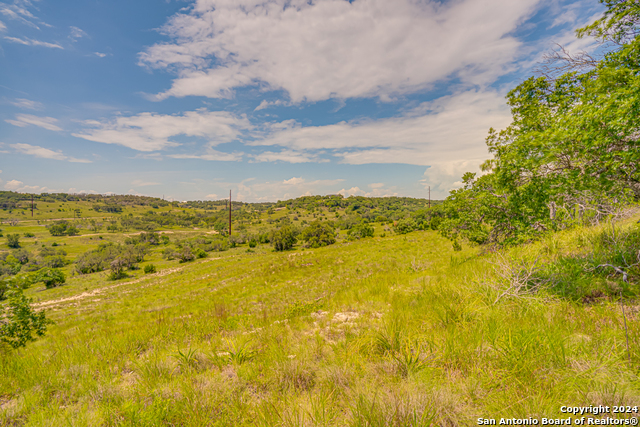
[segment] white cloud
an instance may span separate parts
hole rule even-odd
[[[107,56],[107,54],[99,52],[94,52],[94,55],[99,56],[97,57],[103,58]]]
[[[86,32],[79,28],[74,26],[70,26],[70,34],[69,36],[74,42],[81,38],[89,36]]]
[[[5,30],[6,32],[6,26],[1,20],[0,23],[0,31],[4,32]]]
[[[321,160],[315,155],[298,151],[288,150],[283,150],[278,152],[266,151],[259,154],[255,154],[250,155],[252,162],[271,162],[280,161],[290,163],[300,163],[317,162]]]
[[[79,190],[79,191],[75,188],[69,188],[67,191],[68,194],[100,194],[94,190]]]
[[[241,161],[243,157],[243,153],[233,152],[234,153],[229,153],[217,151],[212,149],[208,149],[205,154],[178,154],[168,155],[167,157],[178,159],[197,159],[211,161]]]
[[[50,189],[46,187],[42,186],[35,186],[25,185],[22,181],[16,180],[12,180],[7,182],[4,186],[5,190],[19,192],[39,193],[46,192],[56,192],[60,190]]]
[[[216,200],[218,199],[218,195],[216,194],[209,194],[205,196],[205,198],[210,199]]]
[[[80,159],[64,155],[61,151],[54,151],[43,147],[22,143],[18,143],[16,144],[11,144],[10,146],[19,152],[23,154],[32,155],[36,157],[49,159],[56,160],[66,161],[74,163],[92,163],[92,161],[85,159]]]
[[[134,116],[126,117],[122,116],[108,122],[86,121],[85,124],[96,128],[82,133],[74,133],[73,136],[97,142],[122,145],[135,150],[146,152],[160,150],[181,145],[171,139],[179,135],[206,138],[210,147],[216,145],[233,141],[244,131],[251,128],[249,121],[244,117],[239,117],[224,111],[211,112],[204,109],[194,111],[186,112],[181,115],[167,115],[152,113],[144,113]]]
[[[345,197],[355,196],[374,197],[387,197],[398,196],[398,192],[395,191],[395,187],[389,188],[383,188],[383,184],[370,184],[369,187],[373,187],[371,191],[365,191],[356,186],[349,189],[343,189],[337,192]]]
[[[21,187],[24,183],[20,181],[14,180],[10,180],[12,181],[8,181],[4,186],[4,188],[10,191],[14,191]]]
[[[254,110],[254,111],[258,111],[267,108],[271,106],[290,106],[291,104],[290,102],[282,101],[284,100],[269,101],[263,100]]]
[[[285,126],[272,126],[276,130],[247,144],[256,145],[280,146],[298,153],[312,153],[323,150],[341,159],[343,163],[354,164],[377,163],[398,163],[428,166],[436,163],[457,161],[461,159],[481,161],[488,157],[484,140],[490,127],[502,128],[510,123],[510,114],[502,94],[495,92],[469,91],[437,99],[424,104],[400,117],[383,119],[375,121],[347,122],[324,126],[311,126],[305,127],[290,123]]]
[[[24,127],[30,125],[34,125],[48,130],[57,131],[62,131],[62,129],[53,123],[59,122],[56,118],[48,117],[43,117],[26,114],[17,114],[15,120],[5,120],[6,122],[19,127]]]
[[[288,180],[259,182],[252,178],[246,179],[239,183],[223,183],[219,182],[215,184],[222,186],[235,188],[233,199],[238,200],[260,202],[260,201],[279,200],[284,200],[299,197],[304,195],[325,194],[337,194],[336,186],[344,182],[344,179],[318,180],[309,181],[301,177],[294,177]]]
[[[359,0],[351,2],[340,0],[320,0],[312,2],[305,0],[197,0],[191,9],[173,16],[162,29],[174,42],[153,45],[139,54],[140,64],[155,68],[167,68],[176,72],[178,76],[170,89],[157,95],[157,99],[194,95],[221,98],[232,97],[234,88],[258,84],[264,89],[285,90],[293,102],[314,101],[332,98],[375,97],[386,99],[395,95],[424,89],[463,70],[466,76],[482,75],[490,82],[517,58],[521,44],[511,33],[525,19],[533,13],[541,0],[462,0],[453,2],[401,0]]]
[[[51,48],[64,49],[62,46],[56,43],[50,43],[32,39],[27,38],[23,39],[18,38],[14,37],[5,36],[4,39],[12,42],[29,46],[39,46]]]
[[[344,188],[337,193],[340,194],[346,197],[357,195],[363,196],[365,193],[358,187],[353,187],[347,190],[344,189]]]
[[[36,20],[35,16],[25,8],[21,7],[17,4],[9,5],[4,3],[0,3],[0,13],[9,19],[18,21],[33,28],[40,29],[33,21]]]
[[[15,106],[23,109],[38,110],[42,110],[44,107],[42,103],[36,101],[32,101],[27,99],[18,98],[16,99],[10,103]]]

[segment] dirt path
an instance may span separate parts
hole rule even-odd
[[[109,290],[126,285],[138,283],[148,278],[161,277],[180,271],[184,268],[182,267],[176,267],[178,268],[166,269],[157,273],[151,274],[135,280],[95,289],[93,290],[69,297],[32,304],[36,308],[45,308],[59,305],[66,302],[75,301],[99,295]]]

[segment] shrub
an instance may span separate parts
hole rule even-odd
[[[118,258],[114,259],[110,264],[111,272],[109,276],[109,280],[118,280],[123,278],[127,276],[125,272],[126,262],[124,259],[118,257]]]
[[[99,245],[96,249],[88,251],[81,255],[76,260],[76,271],[82,274],[86,274],[101,271],[111,267],[111,263],[118,257],[123,263],[123,268],[134,269],[135,264],[143,261],[146,250],[146,245],[125,246],[115,245],[111,243],[104,243]]]
[[[18,248],[20,247],[19,240],[19,234],[15,233],[17,234],[8,234],[7,237],[7,245],[11,248]]]
[[[6,307],[0,306],[0,318],[4,318],[0,325],[0,342],[5,343],[14,348],[24,347],[27,343],[36,339],[36,336],[42,336],[46,331],[47,325],[53,322],[45,318],[45,311],[36,312],[30,307],[31,300],[25,296],[20,289],[15,289],[5,294],[8,298],[8,303]]]
[[[171,248],[166,248],[163,252],[163,258],[167,260],[172,260],[178,257],[177,253]]]
[[[335,243],[335,231],[330,222],[314,221],[302,231],[301,236],[306,243],[307,247],[316,248],[329,245]]]
[[[249,247],[251,248],[255,248],[257,246],[257,242],[255,238],[252,238],[249,242]]]
[[[58,269],[54,268],[44,268],[39,270],[36,277],[36,281],[44,282],[47,289],[53,288],[65,283],[66,279],[64,273]]]
[[[270,239],[276,251],[282,251],[291,249],[297,241],[296,233],[292,228],[286,225],[278,229],[273,231],[271,235]]]
[[[396,233],[401,234],[406,234],[413,231],[417,229],[417,224],[411,219],[402,219],[396,224],[395,229]]]
[[[69,224],[68,222],[63,220],[64,221],[57,221],[52,224],[47,226],[49,231],[52,236],[62,236],[67,235],[69,236],[78,234],[79,232],[78,228],[73,225]]]
[[[369,237],[374,237],[374,228],[369,223],[362,222],[351,229],[349,229],[347,233],[350,239],[357,239]]]
[[[190,247],[185,247],[178,255],[179,258],[181,263],[192,261],[196,258],[193,252]]]
[[[23,233],[24,237],[27,238],[31,238],[35,237],[35,234],[30,232],[27,232]]]
[[[207,253],[202,249],[201,248],[197,248],[195,251],[195,256],[198,258],[203,258],[207,257]]]
[[[454,240],[452,243],[453,250],[456,251],[460,251],[462,250],[462,246],[460,244],[457,240]]]
[[[144,273],[147,274],[154,273],[157,271],[156,266],[152,264],[149,264],[144,267]]]

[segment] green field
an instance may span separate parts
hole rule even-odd
[[[211,233],[211,229],[163,228],[171,242],[151,248],[140,265],[122,280],[108,280],[108,270],[84,275],[74,273],[74,264],[65,265],[66,285],[49,289],[38,283],[25,291],[53,322],[45,336],[19,350],[2,349],[0,364],[0,425],[51,426],[223,426],[253,425],[286,426],[477,426],[477,418],[567,418],[560,406],[640,405],[640,361],[636,272],[628,284],[611,271],[573,271],[571,263],[593,256],[594,248],[609,246],[610,226],[577,228],[548,236],[542,241],[499,252],[464,245],[462,251],[454,251],[450,242],[431,229],[396,235],[390,223],[375,223],[375,237],[357,240],[339,238],[335,244],[316,249],[296,245],[291,251],[274,252],[271,245],[262,243],[251,249],[246,243],[186,263],[163,258],[162,251],[185,238]],[[56,242],[70,261],[104,241],[120,243],[137,231],[98,232],[82,229],[79,236],[52,237],[42,223],[26,218],[14,226],[2,225],[3,234],[31,232],[36,237],[20,238],[22,248],[32,252]],[[558,280],[543,285],[534,293],[507,291],[537,258],[537,265],[557,269]],[[246,224],[245,232],[258,232],[267,220],[297,215],[299,221],[348,214],[322,208],[314,210],[262,212]],[[616,225],[615,239],[631,241],[640,234],[637,214]],[[83,202],[66,202],[56,216],[60,218]],[[144,275],[142,267],[153,263],[158,272]],[[145,212],[143,207],[134,207],[119,215]],[[619,419],[638,415],[633,414],[609,414]],[[0,251],[10,252],[3,237]],[[625,296],[623,315],[618,294]],[[571,287],[582,279],[588,286]]]

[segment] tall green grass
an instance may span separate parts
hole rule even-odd
[[[67,286],[47,291],[29,290],[56,323],[45,337],[18,352],[3,351],[0,361],[0,425],[70,426],[461,426],[474,425],[477,418],[538,417],[560,418],[560,405],[635,405],[640,401],[637,267],[629,267],[630,283],[595,264],[629,262],[638,227],[631,221],[616,229],[618,246],[612,245],[607,227],[567,231],[539,243],[496,254],[469,247],[454,253],[450,243],[433,232],[415,232],[405,236],[368,239],[312,250],[275,253],[261,245],[251,254],[239,248],[188,264],[161,264],[159,273],[111,283],[101,274],[71,278]],[[510,287],[518,265],[528,266],[538,258],[532,282],[495,300]],[[629,364],[617,286],[625,299],[631,356]],[[506,260],[512,268],[506,272],[499,265]],[[604,296],[589,298],[597,288]]]

